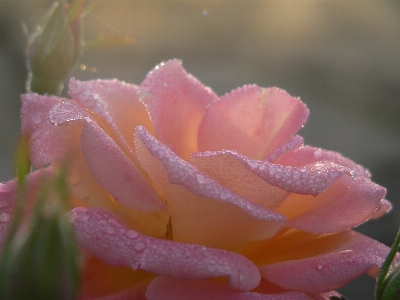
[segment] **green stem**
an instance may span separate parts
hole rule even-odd
[[[29,74],[27,82],[27,91],[34,92],[41,95],[46,94],[60,96],[64,86],[63,81],[64,80],[44,78],[30,74]]]

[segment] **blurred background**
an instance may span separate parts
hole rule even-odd
[[[306,144],[337,151],[369,169],[373,175],[373,180],[388,189],[387,198],[395,205],[392,213],[379,220],[359,226],[358,230],[390,246],[399,227],[400,213],[400,1],[277,0],[273,1],[178,1],[96,0],[92,10],[85,20],[87,41],[99,35],[120,35],[135,39],[135,44],[129,47],[91,50],[85,53],[80,66],[71,75],[82,80],[97,78],[116,78],[129,82],[139,84],[154,66],[164,60],[180,58],[186,70],[220,95],[245,84],[254,83],[262,87],[277,86],[302,99],[310,110],[309,121],[301,132]],[[25,89],[26,69],[24,59],[25,37],[23,25],[31,32],[51,4],[52,0],[0,0],[0,182],[13,178],[13,156],[20,129],[20,95]],[[364,276],[341,290],[349,299],[373,299],[374,279]]]

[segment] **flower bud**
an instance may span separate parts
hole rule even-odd
[[[66,4],[66,0],[62,0],[51,7],[42,21],[37,30],[32,33],[28,40],[27,53],[27,60],[29,71],[29,76],[27,84],[27,90],[41,94],[47,93],[50,94],[60,95],[62,90],[64,81],[78,62],[83,53],[84,45],[81,22],[84,0],[75,0],[69,5]]]
[[[4,246],[2,255],[1,270],[0,298],[4,300],[45,299],[52,299],[69,300],[76,299],[79,285],[79,273],[78,258],[74,235],[70,223],[64,216],[65,208],[68,197],[64,174],[45,184],[39,185],[39,195],[36,202],[34,211],[27,225],[18,223],[20,230],[10,238]]]

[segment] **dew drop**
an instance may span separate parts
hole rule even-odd
[[[138,233],[134,231],[130,230],[129,230],[125,233],[126,237],[133,239],[137,237],[138,235]]]
[[[151,95],[149,91],[144,90],[140,90],[137,94],[138,98],[142,101],[144,101],[148,99],[148,97],[149,99]]]
[[[163,84],[164,87],[168,87],[168,85],[165,81]]]
[[[83,101],[86,101],[89,97],[89,93],[85,91],[85,92],[82,93],[78,95],[79,99]]]
[[[137,243],[133,246],[135,250],[140,251],[144,249],[145,247],[145,243],[143,242],[139,242]]]
[[[37,125],[41,123],[42,120],[40,116],[34,116],[32,119],[33,124]]]
[[[85,221],[89,220],[89,216],[86,214],[81,214],[77,216],[76,221],[81,222],[87,222]]]
[[[299,179],[300,177],[300,173],[296,172],[293,173],[293,178],[295,179]]]
[[[199,184],[204,184],[206,183],[206,179],[201,175],[197,174],[199,175],[196,175],[196,179]]]
[[[330,177],[333,178],[337,178],[335,177],[339,174],[335,171],[330,171]]]
[[[319,265],[317,266],[318,270],[320,270],[324,267],[321,265]]]
[[[116,230],[114,228],[110,227],[106,227],[104,230],[106,233],[111,235],[116,234]]]
[[[221,191],[221,193],[219,195],[220,199],[225,200],[228,198],[226,192],[225,191]]]
[[[314,152],[314,157],[317,161],[318,160],[322,157],[322,155],[321,151],[317,150]]]
[[[122,227],[122,226],[118,221],[114,219],[110,219],[109,222],[110,224],[116,227]]]
[[[37,138],[42,134],[42,130],[38,130],[36,131],[31,135],[31,139],[33,140]]]
[[[74,212],[79,213],[85,213],[89,210],[87,208],[83,207],[78,207],[74,209]]]
[[[255,169],[259,166],[258,165],[256,162],[249,160],[248,159],[247,163],[250,167],[251,169]]]
[[[269,172],[272,176],[273,175],[276,173],[276,170],[272,167],[269,168]]]
[[[0,222],[4,222],[2,223],[9,222],[11,220],[11,216],[9,214],[5,213],[1,213],[0,216]]]

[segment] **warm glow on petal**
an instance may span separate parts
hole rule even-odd
[[[208,175],[211,178],[223,185],[229,188],[234,192],[243,197],[268,209],[276,209],[290,193],[278,187],[271,185],[247,168],[236,159],[234,157],[235,153],[231,151],[227,150],[226,151],[206,152],[198,152],[191,156],[189,163]]]
[[[292,97],[284,91],[277,88],[269,88],[265,89],[252,85],[254,86],[245,86],[225,95],[218,101],[208,107],[200,127],[198,140],[199,146],[199,151],[212,151],[225,149],[238,151],[241,154],[254,159],[263,159],[294,136],[308,118],[308,111],[305,105],[297,98]]]
[[[141,85],[140,98],[146,106],[152,119],[157,137],[164,143],[174,150],[182,158],[187,159],[191,153],[197,151],[197,132],[207,105],[214,102],[218,99],[216,95],[183,69],[179,60],[171,60],[158,66],[151,72],[147,76]]]
[[[227,188],[222,186],[177,156],[169,149],[155,139],[142,128],[137,127],[136,149],[139,159],[157,185],[163,190],[171,215],[174,241],[191,242],[203,244],[207,246],[229,249],[238,244],[272,237],[282,226],[286,220],[283,216],[240,197]],[[234,224],[241,224],[235,227]]]
[[[172,276],[184,279],[197,279],[221,277],[229,277],[229,285],[239,290],[247,291],[257,287],[260,281],[260,275],[256,266],[246,258],[236,253],[224,250],[208,248],[200,245],[179,243],[168,240],[155,239],[128,229],[112,214],[105,210],[93,208],[76,208],[69,214],[69,218],[73,225],[79,245],[92,253],[107,264],[118,266],[130,266],[135,270],[140,269],[155,274]]]
[[[272,262],[277,261],[276,263],[268,264],[261,263],[260,271],[263,277],[281,287],[290,290],[313,293],[329,291],[340,287],[363,274],[375,266],[381,266],[382,263],[389,250],[386,246],[376,241],[354,231],[349,230],[335,235],[314,236],[309,234],[294,231],[290,232],[280,240],[277,240],[264,250],[263,256]],[[263,251],[261,248],[257,253],[260,255]]]
[[[333,233],[354,227],[362,223],[372,216],[385,194],[385,189],[362,177],[358,177],[354,179],[344,175],[332,184],[332,185],[326,192],[321,194],[316,197],[291,194],[276,211],[285,215],[289,220],[284,226],[290,228],[292,227],[315,233]]]

